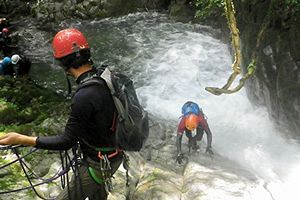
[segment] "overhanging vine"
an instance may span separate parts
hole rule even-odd
[[[228,79],[227,83],[221,88],[215,87],[207,87],[204,89],[215,95],[227,94],[231,94],[239,91],[244,85],[247,79],[249,79],[255,72],[256,68],[257,52],[266,29],[269,23],[271,14],[271,8],[273,0],[270,5],[269,10],[264,20],[260,30],[257,36],[256,45],[254,50],[251,56],[251,62],[248,64],[247,71],[239,81],[239,84],[232,89],[230,87],[236,78],[241,72],[241,66],[242,54],[240,44],[239,30],[236,22],[234,5],[232,0],[224,0],[224,8],[228,24],[231,34],[232,44],[234,52],[234,61],[232,65],[232,73]]]

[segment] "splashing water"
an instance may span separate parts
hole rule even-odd
[[[205,27],[176,23],[163,22],[158,24],[147,22],[141,22],[132,26],[133,32],[130,43],[136,45],[140,55],[148,54],[149,58],[137,58],[131,63],[137,71],[144,72],[134,74],[137,83],[141,80],[145,82],[138,89],[138,95],[142,100],[147,110],[157,117],[172,120],[177,120],[180,114],[180,110],[183,103],[189,99],[199,103],[208,117],[208,121],[213,132],[213,147],[222,155],[236,161],[266,181],[267,187],[275,199],[296,199],[297,187],[300,181],[294,177],[299,177],[299,158],[297,154],[299,150],[299,146],[282,138],[275,128],[273,123],[268,117],[266,109],[252,106],[248,99],[244,90],[236,94],[231,95],[215,96],[204,91],[205,86],[220,86],[225,83],[230,73],[231,57],[227,45],[210,36],[209,32],[203,33],[198,31]]]
[[[269,190],[273,198],[277,200],[293,200],[299,197],[298,187],[300,182],[300,146],[295,142],[283,138],[269,118],[265,108],[253,106],[249,101],[244,89],[237,93],[230,95],[215,96],[203,90],[207,86],[223,86],[230,74],[232,58],[227,45],[212,36],[218,31],[205,26],[176,23],[169,20],[164,14],[150,13],[139,13],[115,19],[107,19],[99,21],[73,23],[66,22],[60,26],[74,26],[86,31],[94,53],[96,64],[105,63],[116,66],[126,66],[121,69],[125,71],[134,79],[139,97],[146,109],[157,118],[176,121],[180,115],[181,107],[188,99],[199,103],[208,117],[208,122],[213,133],[213,147],[216,152],[238,163],[253,173],[258,177],[264,180],[265,188]]]

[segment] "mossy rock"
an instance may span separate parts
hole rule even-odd
[[[37,135],[41,133],[44,135],[52,134],[58,129],[56,126],[55,130],[50,127],[45,127],[43,123],[46,119],[50,118],[66,120],[69,110],[70,101],[50,90],[51,89],[46,89],[27,79],[18,79],[7,77],[0,77],[0,131],[14,131],[30,135]]]
[[[8,101],[15,104],[21,108],[31,106],[30,104],[40,103],[59,102],[64,101],[64,97],[59,96],[54,92],[50,90],[48,90],[38,85],[33,81],[29,79],[18,79],[7,77],[0,77],[0,98],[4,98]]]
[[[9,102],[7,102],[3,99],[0,99],[0,124],[10,124],[16,122],[16,115],[18,115],[18,110],[17,106]]]
[[[190,5],[186,4],[186,2],[184,1],[180,1],[176,3],[174,3],[172,4],[169,9],[169,14],[172,19],[182,22],[188,22],[194,19],[195,12],[194,8]]]

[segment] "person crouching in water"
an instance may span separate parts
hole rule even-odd
[[[177,156],[176,161],[180,164],[182,163],[183,155],[181,149],[182,137],[184,133],[185,133],[188,138],[188,140],[189,150],[191,147],[194,151],[200,148],[197,142],[202,140],[204,132],[204,130],[207,136],[207,142],[206,153],[208,153],[212,155],[213,153],[211,145],[212,141],[212,134],[208,124],[205,116],[203,112],[196,103],[189,101],[183,105],[182,110],[182,114],[181,119],[178,125],[176,142],[177,152]],[[192,137],[192,133],[196,128],[196,135]]]

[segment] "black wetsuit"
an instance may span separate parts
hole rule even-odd
[[[10,64],[3,66],[2,64],[2,74],[0,75],[14,76],[15,74],[14,68],[13,64],[10,63]]]
[[[96,167],[99,166],[99,159],[97,156],[98,152],[89,147],[89,145],[97,147],[115,147],[115,136],[111,129],[114,118],[114,114],[116,110],[109,90],[103,80],[103,84],[97,84],[84,87],[78,90],[73,98],[73,101],[71,107],[71,112],[63,134],[55,136],[45,137],[38,137],[36,146],[37,148],[57,150],[66,150],[71,148],[77,141],[81,141],[81,148],[84,156],[90,164],[96,163]],[[107,197],[103,184],[99,185],[95,183],[88,173],[87,166],[81,166],[80,170],[81,172],[80,176],[81,188],[77,188],[76,183],[72,182],[70,187],[72,188],[72,197],[68,197],[67,189],[61,193],[57,199],[85,199],[87,196],[90,199],[106,199]],[[123,157],[120,152],[118,156],[111,158],[112,174],[117,170],[122,161]],[[81,75],[76,81],[78,83],[97,72],[94,69]],[[78,197],[78,193],[83,194],[83,197]],[[83,193],[78,191],[83,190]]]
[[[81,141],[83,140],[96,147],[114,147],[115,145],[114,133],[110,130],[113,123],[114,113],[116,110],[109,90],[106,85],[95,84],[81,89],[74,95],[71,107],[71,112],[63,134],[55,136],[39,137],[37,140],[37,148],[57,150],[66,150],[71,148],[78,140]],[[76,81],[78,83],[87,77],[92,75],[94,71],[90,71],[81,75]],[[81,147],[84,151],[89,148],[83,143],[82,143]],[[88,156],[95,158],[96,154],[91,154],[91,152],[87,151]]]
[[[16,69],[16,74],[17,76],[21,76],[28,75],[31,67],[31,61],[29,59],[22,55],[20,55],[20,59],[17,63],[15,67]]]
[[[6,56],[11,56],[12,50],[12,46],[11,48],[12,40],[10,36],[9,38],[9,36],[2,33],[0,35],[0,51],[3,51],[4,58]]]

